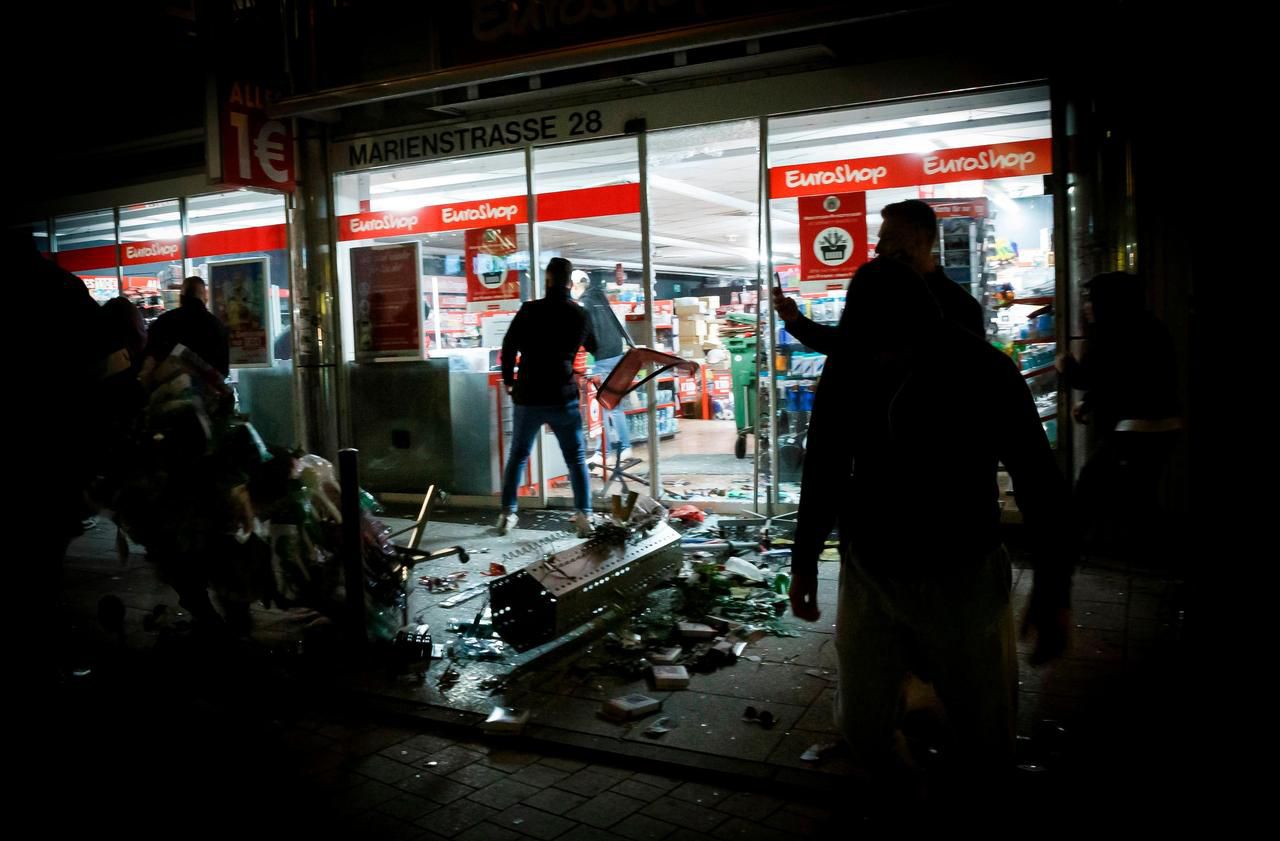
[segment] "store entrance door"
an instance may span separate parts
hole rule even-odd
[[[621,138],[539,149],[534,152],[538,260],[542,266],[553,257],[567,258],[576,266],[574,295],[590,312],[603,347],[588,363],[593,375],[607,375],[629,340],[699,362],[698,375],[663,374],[651,396],[647,388],[636,389],[613,413],[584,412],[592,463],[593,488],[617,492],[621,483],[648,493],[655,485],[664,500],[730,508],[751,507],[758,486],[754,455],[757,367],[754,354],[760,279],[758,121],[745,121],[649,134],[643,152],[636,138]],[[642,167],[647,178],[649,231],[644,231],[640,186]],[[567,496],[570,490],[550,484],[548,497]],[[643,248],[649,243],[647,285]],[[623,476],[610,476],[621,463]]]
[[[701,364],[699,377],[677,377],[660,385],[657,406],[659,429],[657,452],[663,496],[696,504],[723,503],[728,509],[753,508],[753,499],[763,504],[766,492],[755,460],[759,370],[756,339],[764,258],[760,235],[759,121],[748,120],[651,133],[647,139],[647,167],[655,315],[670,319],[670,327],[657,331],[678,355]]]

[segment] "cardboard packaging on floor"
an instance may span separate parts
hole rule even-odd
[[[650,662],[656,665],[673,665],[683,653],[683,647],[677,646],[652,651],[647,655]]]
[[[678,622],[677,627],[678,631],[683,637],[693,639],[712,639],[717,635],[715,629],[708,625],[702,623],[686,622]]]
[[[601,713],[605,716],[616,721],[627,721],[643,717],[660,709],[662,705],[661,701],[638,693],[634,693],[629,695],[612,699],[604,704],[601,709]]]
[[[689,688],[690,679],[685,666],[673,665],[654,665],[651,670],[655,689],[660,690],[673,690]]]

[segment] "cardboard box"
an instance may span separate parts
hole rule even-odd
[[[705,304],[706,310],[710,315],[715,315],[718,309],[721,305],[719,296],[705,296],[702,299]]]
[[[659,665],[673,665],[683,653],[683,648],[678,646],[651,651],[646,657],[652,664]]]
[[[698,320],[682,320],[680,327],[680,335],[692,337],[705,338],[708,334],[708,321],[700,319]]]
[[[674,690],[688,688],[690,680],[686,667],[677,665],[653,665],[651,669],[655,690]]]
[[[675,314],[680,317],[691,316],[705,316],[707,313],[704,304],[698,303],[690,305],[677,305],[675,308]]]
[[[687,622],[678,622],[677,628],[682,637],[693,639],[712,639],[716,637],[717,633],[715,629],[709,625],[701,623]]]
[[[600,713],[606,717],[616,721],[628,721],[643,717],[661,709],[662,701],[637,693],[609,700],[602,707]]]

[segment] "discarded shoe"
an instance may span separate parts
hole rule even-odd
[[[496,523],[496,528],[499,535],[505,535],[512,529],[518,526],[518,515],[514,512],[500,514]]]

